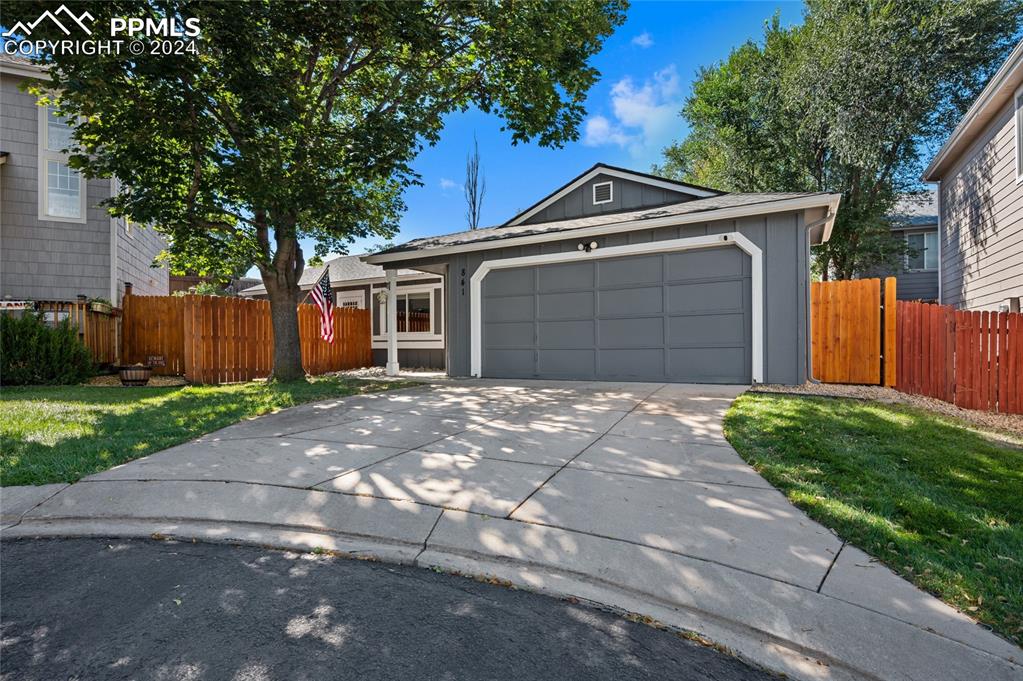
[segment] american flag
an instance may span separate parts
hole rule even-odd
[[[332,292],[329,279],[329,267],[325,267],[323,275],[311,291],[311,297],[318,308],[320,312],[321,334],[321,338],[329,343],[333,343],[334,336],[333,323],[333,314],[334,306]]]

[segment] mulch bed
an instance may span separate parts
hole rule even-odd
[[[961,408],[953,404],[925,396],[905,394],[894,389],[876,386],[809,383],[799,386],[773,385],[756,385],[751,390],[755,392],[770,392],[829,397],[835,397],[870,400],[887,403],[902,404],[934,412],[964,421],[979,428],[1003,432],[1023,440],[1023,415],[1003,414]]]

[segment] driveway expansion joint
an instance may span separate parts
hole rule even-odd
[[[583,454],[599,442],[626,417],[634,412],[642,404],[654,394],[663,389],[663,385],[639,401],[630,410],[622,412],[622,416],[618,419],[606,429],[602,431],[588,431],[591,432],[600,432],[601,434],[584,448],[562,464],[545,480],[528,495],[517,504],[505,517],[505,519],[511,520],[514,513],[517,511],[556,476]]]

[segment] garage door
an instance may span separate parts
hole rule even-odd
[[[750,257],[736,246],[493,270],[482,282],[482,373],[484,377],[640,380],[718,383],[749,383],[751,374],[751,332]]]

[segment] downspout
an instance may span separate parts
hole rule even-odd
[[[942,212],[942,202],[941,181],[937,181],[936,198],[936,203],[938,226],[937,224],[938,236],[938,268],[937,272],[938,280],[938,304],[943,306],[943,244],[944,240]]]
[[[806,343],[806,373],[808,382],[819,384],[821,382],[813,376],[812,335],[812,316],[811,293],[812,282],[809,275],[810,269],[810,261],[812,254],[810,230],[835,218],[836,213],[829,213],[824,217],[805,225],[808,262],[807,261],[808,273],[808,284],[805,297],[807,342]]]
[[[118,262],[119,240],[119,220],[110,214],[110,254],[109,258],[110,274],[110,295],[109,299],[114,307],[119,307],[118,294]],[[119,191],[116,178],[111,178],[110,183],[110,196],[115,197]]]

